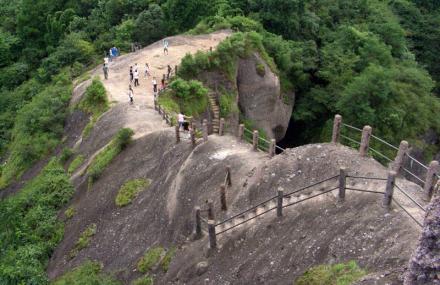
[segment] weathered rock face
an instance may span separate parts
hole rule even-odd
[[[433,284],[440,284],[440,197],[436,197],[427,209],[427,214],[425,219],[423,231],[420,240],[419,244],[410,261],[409,268],[404,285]]]
[[[246,118],[252,120],[256,127],[262,129],[270,138],[274,138],[278,141],[282,139],[285,135],[292,112],[294,99],[292,98],[287,99],[290,103],[286,105],[284,96],[281,94],[279,77],[272,72],[270,68],[259,55],[255,54],[247,59],[240,59],[238,64],[237,79],[237,85],[239,96],[239,108]]]

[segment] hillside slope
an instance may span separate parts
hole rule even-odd
[[[386,177],[386,169],[371,158],[361,158],[356,151],[337,145],[326,144],[310,145],[292,149],[270,160],[266,153],[253,151],[249,144],[237,141],[233,136],[210,136],[207,143],[199,142],[194,150],[185,137],[180,144],[175,144],[174,129],[167,126],[153,108],[150,80],[141,79],[141,86],[135,89],[135,105],[127,104],[128,65],[135,63],[142,66],[146,59],[155,73],[160,73],[168,63],[175,65],[185,53],[207,48],[227,36],[227,31],[204,36],[182,36],[170,38],[170,57],[163,56],[160,42],[137,53],[123,56],[111,64],[109,81],[102,80],[114,105],[101,116],[89,136],[75,143],[77,153],[85,156],[86,160],[71,178],[77,190],[69,206],[75,208],[75,214],[66,224],[64,238],[52,256],[47,271],[52,280],[88,259],[96,260],[102,263],[106,272],[113,273],[126,284],[143,275],[136,268],[137,263],[147,250],[153,247],[176,248],[177,252],[166,272],[155,266],[150,273],[158,284],[291,284],[295,278],[311,266],[324,263],[341,262],[354,259],[370,272],[396,272],[390,280],[397,283],[400,269],[407,264],[420,230],[401,210],[394,208],[390,213],[380,206],[382,197],[363,193],[348,193],[345,204],[338,204],[333,192],[287,209],[283,218],[276,219],[275,213],[266,215],[220,236],[218,251],[207,251],[207,236],[199,241],[192,241],[194,206],[205,206],[207,200],[213,200],[217,220],[221,220],[272,196],[281,188],[287,192],[337,174],[340,167],[346,167],[355,175]],[[84,171],[91,160],[109,141],[121,127],[131,127],[135,132],[135,140],[111,162],[97,181],[90,188]],[[115,198],[121,186],[129,180],[138,178],[151,179],[151,185],[128,206],[120,208],[115,205]],[[232,186],[227,189],[228,211],[220,211],[219,188],[224,181],[226,165],[232,169]],[[70,254],[82,232],[92,224],[96,224],[96,232],[87,246],[74,256]],[[372,190],[383,190],[383,183],[361,181],[361,187]],[[417,186],[402,179],[401,184],[412,193],[422,190]],[[301,197],[320,192],[323,188],[317,187],[304,192]],[[202,272],[196,268],[203,260],[209,265]],[[410,211],[421,219],[421,213],[408,205]],[[172,58],[173,46],[180,48]],[[334,182],[328,182],[326,186],[333,186]]]

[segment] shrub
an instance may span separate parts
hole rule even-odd
[[[138,193],[145,189],[150,185],[151,181],[147,179],[135,179],[133,180],[127,181],[120,189],[116,197],[115,202],[118,207],[123,207],[131,203],[133,199],[137,197]]]
[[[265,75],[265,68],[264,64],[260,63],[257,63],[256,66],[256,71],[259,76],[264,77]]]
[[[175,254],[176,250],[174,247],[171,247],[167,252],[161,262],[162,271],[167,272],[169,268],[169,266]]]
[[[132,284],[135,285],[153,285],[154,280],[152,276],[146,275],[146,276],[138,278],[139,279],[134,280]]]
[[[51,253],[63,237],[64,227],[62,222],[57,219],[58,212],[70,199],[75,191],[63,169],[56,159],[52,159],[36,178],[27,183],[21,191],[14,195],[0,201],[0,257],[0,284],[47,284],[45,269]]]
[[[87,261],[80,266],[73,269],[73,270],[66,273],[62,276],[53,282],[53,285],[117,285],[122,284],[107,273],[103,274],[101,271],[101,264],[97,262]]]
[[[89,184],[93,184],[93,182],[97,180],[104,170],[110,163],[128,144],[131,140],[133,133],[132,129],[124,128],[118,131],[118,132],[112,140],[94,159],[89,166],[87,172],[89,176]]]
[[[84,112],[92,114],[94,118],[96,118],[109,109],[109,105],[107,97],[105,88],[99,78],[95,77],[92,82],[92,83],[86,90],[84,97],[79,104],[78,108],[84,111]]]
[[[65,163],[71,158],[74,153],[72,149],[67,147],[64,147],[62,151],[59,158],[60,163],[64,164]]]
[[[78,240],[75,244],[74,248],[70,251],[69,257],[72,258],[76,257],[79,251],[85,248],[89,245],[91,239],[96,233],[96,224],[91,224],[82,232]]]
[[[166,100],[172,98],[179,107],[180,111],[187,115],[192,116],[196,116],[204,112],[208,106],[208,99],[207,97],[208,89],[204,87],[202,83],[198,81],[194,80],[187,81],[181,78],[177,78],[169,85],[170,91],[170,96]],[[168,104],[174,108],[175,108],[175,104]]]
[[[86,158],[82,155],[78,155],[70,164],[68,170],[68,174],[71,175],[82,165],[85,159]]]
[[[225,118],[231,113],[238,113],[239,111],[236,102],[236,96],[234,93],[226,92],[222,92],[222,93],[219,97],[220,116],[224,118]]]
[[[75,212],[75,208],[72,206],[69,207],[65,210],[64,215],[65,215],[67,219],[71,219],[74,216]]]
[[[137,268],[140,272],[144,273],[148,271],[159,262],[162,256],[165,252],[165,249],[162,247],[153,247],[155,248],[150,248],[138,262],[137,267]]]
[[[316,266],[312,268],[304,273],[301,277],[297,278],[294,284],[297,285],[318,285],[325,284],[344,285],[348,285],[352,284],[363,276],[367,274],[365,271],[359,268],[355,261],[351,261],[345,264],[325,265]]]

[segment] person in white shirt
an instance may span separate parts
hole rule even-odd
[[[128,96],[129,95],[130,104],[133,104],[134,91],[133,90],[131,84],[129,86]]]
[[[149,67],[148,63],[146,63],[145,66],[145,70],[144,77],[146,78],[150,76]]]
[[[134,85],[135,87],[140,85],[139,82],[139,73],[137,69],[135,69],[134,74]]]

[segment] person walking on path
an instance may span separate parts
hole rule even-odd
[[[172,70],[171,66],[169,64],[167,67],[167,80],[169,80]]]
[[[148,63],[146,63],[145,66],[145,70],[144,77],[146,78],[150,76],[149,67]]]
[[[164,39],[163,42],[164,54],[168,55],[168,47],[169,45],[168,40]]]
[[[104,76],[107,81],[108,78],[108,65],[106,64],[104,64],[103,67]]]
[[[133,104],[134,100],[133,101],[134,93],[134,92],[130,83],[129,88],[128,94],[129,96],[130,104]]]
[[[139,73],[137,69],[135,69],[134,74],[134,86],[136,87],[140,85],[139,82]]]
[[[112,61],[112,59],[114,55],[113,56],[113,52],[112,48],[110,49],[109,50],[109,59],[111,63]]]
[[[184,131],[189,130],[188,127],[184,128],[186,127],[184,126],[189,126],[189,124],[186,120],[186,119],[190,119],[193,117],[186,116],[181,113],[183,112],[179,112],[178,116],[177,114],[177,119],[179,127],[179,130],[183,129],[182,130]]]
[[[133,68],[134,67],[130,66],[130,72],[129,70],[130,78],[130,82],[133,82],[133,75],[134,77],[133,72]]]

